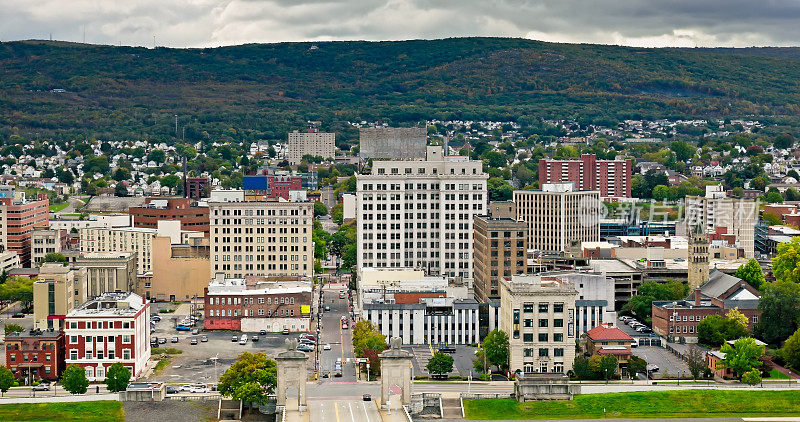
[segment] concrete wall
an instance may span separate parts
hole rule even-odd
[[[288,328],[291,332],[302,331],[309,331],[310,327],[310,318],[241,318],[241,332],[257,332],[263,329],[269,332],[281,332],[284,328]]]
[[[359,132],[360,136],[359,143],[359,152],[361,157],[366,158],[414,159],[426,157],[427,132],[427,128],[361,128]]]

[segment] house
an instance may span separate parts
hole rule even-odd
[[[11,333],[5,336],[5,366],[11,370],[15,377],[23,381],[24,385],[30,385],[33,381],[48,380],[57,380],[65,367],[65,348],[63,332],[51,329],[46,330],[34,329],[27,331]]]
[[[706,366],[715,374],[713,375],[726,379],[736,378],[734,371],[729,368],[723,368],[719,367],[721,361],[725,360],[726,353],[716,350],[706,352],[705,357]],[[766,343],[756,339],[754,339],[755,343],[760,346],[766,346]],[[731,345],[735,344],[735,340],[730,340],[726,342]]]
[[[586,343],[586,348],[587,352],[593,355],[613,355],[617,358],[620,371],[624,370],[632,354],[631,349],[633,338],[618,328],[604,325],[599,325],[586,332],[584,336]]]

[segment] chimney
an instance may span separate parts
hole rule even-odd
[[[697,306],[701,306],[701,290],[700,288],[696,288],[694,291],[694,305]]]

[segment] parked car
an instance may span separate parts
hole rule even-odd
[[[300,344],[307,344],[312,346],[316,346],[316,342],[313,340],[306,338],[302,338],[298,340]]]
[[[310,352],[314,350],[314,347],[308,344],[302,343],[297,346],[297,350],[300,351],[306,352]]]
[[[328,371],[323,371],[322,374],[322,378],[329,378],[330,376],[330,372]]]
[[[191,331],[193,335],[198,335],[199,333],[199,329],[195,328],[196,329],[192,329],[192,331]]]
[[[150,339],[150,342],[151,348],[159,346],[158,345],[158,338],[154,337]]]
[[[208,337],[206,335],[202,335],[201,338],[201,342],[208,342]]]
[[[619,321],[623,321],[623,322],[628,320],[629,319],[631,318],[628,316],[621,316],[617,319],[619,319]]]
[[[191,331],[191,327],[190,327],[186,325],[177,325],[176,328],[177,331]]]
[[[306,333],[301,333],[300,336],[301,339],[309,339],[315,341],[316,341],[316,337],[312,334]]]
[[[12,315],[12,318],[24,318],[25,316],[25,314],[21,312],[17,312]]]
[[[331,350],[331,345],[327,343],[323,346],[323,350]]]
[[[176,394],[180,392],[178,388],[171,386],[167,386],[166,389],[166,394]]]
[[[238,336],[234,335],[231,340],[233,342],[238,342]]]
[[[32,387],[32,390],[35,391],[49,391],[50,389],[50,383],[48,382],[43,382],[38,385]]]
[[[259,331],[259,335],[265,335],[267,334],[266,330],[263,330],[263,329]]]
[[[342,373],[340,369],[339,371],[336,372],[334,376],[337,377],[342,377]]]
[[[151,320],[156,322],[160,322],[161,321],[161,317],[157,315],[153,315],[152,317],[151,315]]]
[[[251,339],[252,342],[258,342],[259,340],[259,339],[258,335],[253,335]]]
[[[238,344],[243,345],[247,344],[248,338],[249,337],[245,334],[244,334],[240,337],[239,342],[240,343]]]
[[[197,345],[198,343],[198,342],[197,338],[191,338],[190,343],[192,345]]]
[[[164,337],[160,338],[158,338],[158,344],[166,344],[166,338]]]
[[[371,401],[371,395],[369,394],[365,394],[362,396],[362,400],[365,401]]]
[[[331,309],[329,305],[325,305],[324,307],[324,311],[327,312],[329,312]]]
[[[291,333],[289,332],[288,328],[284,328],[282,331],[283,336],[284,335],[287,335]]]
[[[456,352],[456,348],[453,346],[440,346],[438,350],[439,352],[451,354]]]
[[[172,337],[171,342],[172,343],[177,343],[179,342],[179,338],[177,337]]]
[[[650,372],[658,372],[660,368],[655,364],[649,364],[646,366],[646,370]]]

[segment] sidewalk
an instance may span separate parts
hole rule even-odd
[[[21,403],[45,403],[68,402],[104,401],[119,401],[120,399],[118,393],[99,394],[87,395],[72,395],[67,393],[67,394],[60,396],[28,397],[6,397],[0,398],[0,405],[4,404]]]

